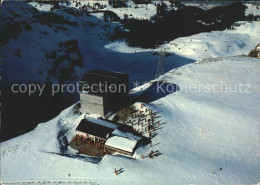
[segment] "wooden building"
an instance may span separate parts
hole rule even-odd
[[[105,115],[111,111],[116,110],[122,100],[126,98],[129,90],[129,75],[122,73],[108,71],[104,70],[97,69],[95,70],[89,71],[84,74],[80,82],[80,91],[81,113],[92,113],[96,114]]]
[[[92,118],[88,118],[86,119],[82,119],[76,129],[76,134],[83,137],[88,138],[96,142],[102,141],[101,142],[103,143],[104,149],[112,153],[116,153],[125,155],[130,156],[132,156],[134,152],[139,141],[143,140],[143,137],[139,135],[135,135],[137,134],[131,131],[133,130],[128,130],[128,126],[120,124],[113,123],[105,120]]]
[[[133,155],[134,151],[136,148],[137,144],[140,139],[138,140],[132,140],[128,138],[117,136],[113,136],[109,138],[108,138],[105,143],[105,149],[113,153],[115,152],[117,153],[126,155],[131,156]]]
[[[82,119],[77,128],[76,129],[76,133],[81,136],[83,136],[87,138],[89,138],[94,141],[106,141],[106,140],[109,136],[109,134],[113,132],[117,126],[98,119],[90,118],[86,119]]]

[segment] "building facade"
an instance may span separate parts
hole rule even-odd
[[[80,82],[80,93],[81,113],[90,113],[99,114],[103,116],[110,112],[115,110],[119,107],[121,102],[126,98],[129,90],[129,77],[127,74],[96,69],[96,70],[89,71],[84,74]]]
[[[104,149],[110,153],[116,153],[125,155],[130,156],[132,156],[136,148],[138,142],[142,140],[142,137],[135,135],[135,133],[126,131],[125,125],[113,123],[108,121],[99,119],[91,118],[85,118],[87,119],[82,119],[76,129],[76,134],[80,136],[82,136],[96,142],[100,142],[103,143]]]

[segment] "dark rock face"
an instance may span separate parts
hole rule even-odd
[[[260,59],[260,44],[258,44],[248,55],[248,56],[258,58]]]

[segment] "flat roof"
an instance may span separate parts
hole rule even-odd
[[[87,118],[88,121],[95,123],[99,125],[105,126],[106,127],[115,129],[119,127],[119,125],[109,122],[99,119],[91,118]]]
[[[108,138],[105,144],[107,146],[108,146],[119,149],[125,151],[130,152],[132,153],[137,143],[137,141],[135,140],[131,140],[123,137],[115,136],[111,136],[113,137]]]
[[[98,137],[105,138],[108,136],[106,135],[114,131],[116,129],[113,127],[108,126],[110,125],[105,126],[105,124],[98,124],[95,122],[90,121],[92,120],[86,119],[82,119],[78,126],[77,126],[76,130],[79,131],[84,132],[84,133],[93,135]]]
[[[132,140],[138,141],[142,139],[141,137],[137,136],[132,133],[128,132],[123,132],[117,129],[115,129],[112,133],[113,135],[126,138]]]
[[[99,69],[94,69],[96,70],[92,70],[85,73],[84,74],[80,81],[81,87],[81,91],[86,91],[91,94],[96,94],[101,95],[105,93],[106,94],[105,90],[110,87],[112,88],[111,84],[112,85],[117,85],[120,83],[124,83],[127,85],[128,85],[129,75],[127,74],[116,72],[103,70]]]

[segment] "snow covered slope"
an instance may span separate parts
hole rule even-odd
[[[192,59],[199,60],[206,58],[225,56],[243,55],[247,55],[260,41],[260,21],[251,22],[241,21],[235,23],[232,30],[206,32],[176,39],[153,50],[154,51],[160,51],[163,47],[167,52],[176,54],[183,57]],[[107,48],[119,52],[127,53],[142,52],[147,52],[147,49],[128,47],[125,43],[121,42],[114,42],[104,46]],[[174,61],[174,57],[170,57],[166,59],[172,62]]]
[[[182,3],[186,6],[193,6],[201,8],[205,10],[211,9],[215,7],[224,6],[228,5],[229,4],[233,2],[231,1],[217,1],[213,2],[215,1],[211,2],[209,1],[207,2],[200,1],[196,2],[184,2]]]
[[[131,82],[137,81],[149,81],[155,77],[157,66],[158,56],[153,54],[156,51],[160,51],[161,47],[154,50],[128,47],[123,40],[114,42],[109,38],[113,35],[115,29],[120,24],[105,22],[101,16],[89,16],[75,9],[46,12],[49,6],[43,4],[18,2],[5,2],[4,0],[2,13],[5,24],[18,30],[17,35],[13,36],[11,35],[8,42],[2,47],[3,69],[3,83],[45,82],[49,80],[53,83],[74,83],[78,81],[86,70],[98,68],[124,72],[130,74]],[[260,26],[259,22],[239,22],[234,26],[234,30],[226,30],[222,32],[217,32],[203,33],[176,39],[165,45],[165,46],[172,55],[166,58],[165,71],[208,57],[217,57],[222,56],[247,54],[259,43],[260,37]],[[128,11],[133,13],[142,9],[142,8],[132,9]],[[73,3],[68,6],[76,7]],[[17,75],[12,75],[15,70]],[[81,2],[82,7],[85,2]],[[35,41],[40,44],[35,45]],[[69,48],[75,48],[73,51]],[[39,13],[36,8],[40,9]],[[114,9],[118,11],[121,9]]]
[[[2,48],[3,64],[3,71],[4,82],[15,83],[23,78],[23,82],[32,82],[30,81],[44,82],[48,79],[54,83],[58,82],[64,77],[63,81],[74,81],[79,80],[86,69],[95,68],[103,59],[99,59],[97,51],[101,48],[104,43],[109,43],[108,38],[115,27],[115,24],[108,24],[96,18],[77,11],[62,10],[51,13],[39,12],[32,6],[23,2],[3,2],[3,17],[6,32],[10,29],[14,28],[18,30],[17,35],[12,34],[8,35],[8,39]],[[109,58],[104,49],[103,54]],[[16,76],[12,75],[13,71],[16,71]],[[97,53],[91,55],[90,53]]]
[[[260,15],[260,5],[258,1],[258,3],[256,2],[254,3],[247,3],[245,4],[247,7],[245,14],[246,15],[252,14],[255,15]]]
[[[188,37],[184,37],[176,39],[170,42],[163,47],[169,48],[168,51],[190,58],[199,60],[205,58],[217,57],[222,56],[227,56],[240,55],[242,54],[247,55],[260,41],[260,21],[250,22],[241,22],[234,23],[233,30],[215,31],[208,33],[202,33],[194,35]]]
[[[125,14],[129,16],[129,18],[144,19],[149,19],[156,14],[156,4],[160,4],[162,2],[160,1],[153,1],[149,4],[136,4],[132,1],[127,1],[126,5],[128,6],[124,8],[113,8],[113,7],[109,5],[108,1],[80,1],[80,5],[78,1],[68,1],[68,3],[60,3],[60,5],[64,5],[63,6],[76,8],[78,9],[85,5],[89,5],[96,8],[94,9],[97,10],[108,10],[112,11],[118,15],[121,19],[123,19]],[[201,8],[205,10],[211,9],[212,8],[221,6],[225,6],[233,2],[231,1],[217,2],[201,2],[197,1],[199,2],[182,2],[183,5],[188,6],[193,6]],[[245,14],[246,15],[252,14],[254,15],[258,15],[260,14],[260,10],[259,6],[260,6],[257,2],[252,2],[248,3],[243,3],[245,4],[247,8]],[[28,4],[30,4],[36,8],[41,11],[50,11],[50,10],[53,6],[53,5],[36,2],[31,2]],[[164,1],[164,2],[169,10],[170,5],[172,4],[168,1]],[[100,8],[95,4],[99,4],[106,7],[104,7]],[[89,9],[87,10],[91,11],[95,10]],[[177,8],[176,6],[175,9]]]
[[[92,7],[95,7],[95,11],[89,7],[86,8],[91,12],[94,12],[98,10],[108,10],[112,11],[117,14],[120,18],[121,19],[123,19],[125,14],[129,16],[129,18],[144,19],[149,19],[156,14],[156,7],[154,3],[156,3],[156,2],[150,4],[144,5],[146,4],[134,4],[134,2],[130,1],[126,2],[127,7],[121,8],[114,8],[110,5],[109,5],[108,1],[80,1],[80,5],[78,1],[71,1],[67,3],[60,3],[60,5],[61,5],[78,9],[85,5],[88,5]],[[54,6],[37,2],[31,2],[28,4],[30,4],[39,10],[44,11],[50,11],[50,8]],[[100,7],[96,4],[98,4],[106,7]],[[157,3],[160,3],[159,0]]]
[[[146,105],[159,114],[161,122],[156,135],[152,140],[153,146],[148,146],[138,149],[135,154],[136,160],[115,156],[107,156],[95,165],[95,159],[87,158],[79,156],[75,158],[73,149],[64,147],[66,139],[71,139],[74,133],[75,128],[84,115],[73,114],[73,108],[71,107],[63,111],[59,116],[48,122],[40,124],[31,132],[5,142],[1,143],[1,181],[6,183],[11,182],[36,182],[40,181],[44,184],[60,181],[68,184],[85,184],[89,183],[100,184],[212,184],[230,185],[255,184],[259,183],[259,166],[260,152],[259,148],[260,90],[260,76],[259,72],[260,64],[259,58],[241,57],[223,57],[212,59],[207,59],[172,70],[161,77],[170,85],[175,84],[179,87],[178,91],[169,94]],[[147,156],[151,150],[161,152],[159,156],[152,159],[148,157],[141,159],[141,155]],[[124,172],[117,176],[113,173],[115,168],[123,168]],[[162,90],[166,90],[168,86],[164,86]],[[62,151],[65,155],[59,155]]]
[[[22,2],[7,2],[3,1],[3,19],[5,22],[7,35],[5,43],[2,48],[3,66],[3,83],[25,83],[36,82],[45,83],[48,79],[53,83],[76,83],[82,76],[85,71],[97,68],[123,72],[130,74],[131,81],[145,81],[153,79],[155,75],[157,66],[158,56],[154,55],[152,50],[147,50],[143,52],[136,52],[139,48],[132,48],[132,52],[127,54],[124,52],[117,52],[105,46],[113,42],[110,38],[113,34],[115,28],[120,25],[117,23],[110,23],[98,18],[94,16],[89,16],[76,9],[64,10],[59,10],[51,12],[39,11],[29,4]],[[195,61],[181,56],[174,55],[170,57],[175,60],[175,67]],[[8,35],[8,29],[14,28],[19,31],[17,33]],[[169,63],[164,69],[168,71],[173,68],[173,64]],[[15,70],[17,75],[12,75]],[[149,71],[149,73],[144,72]]]

